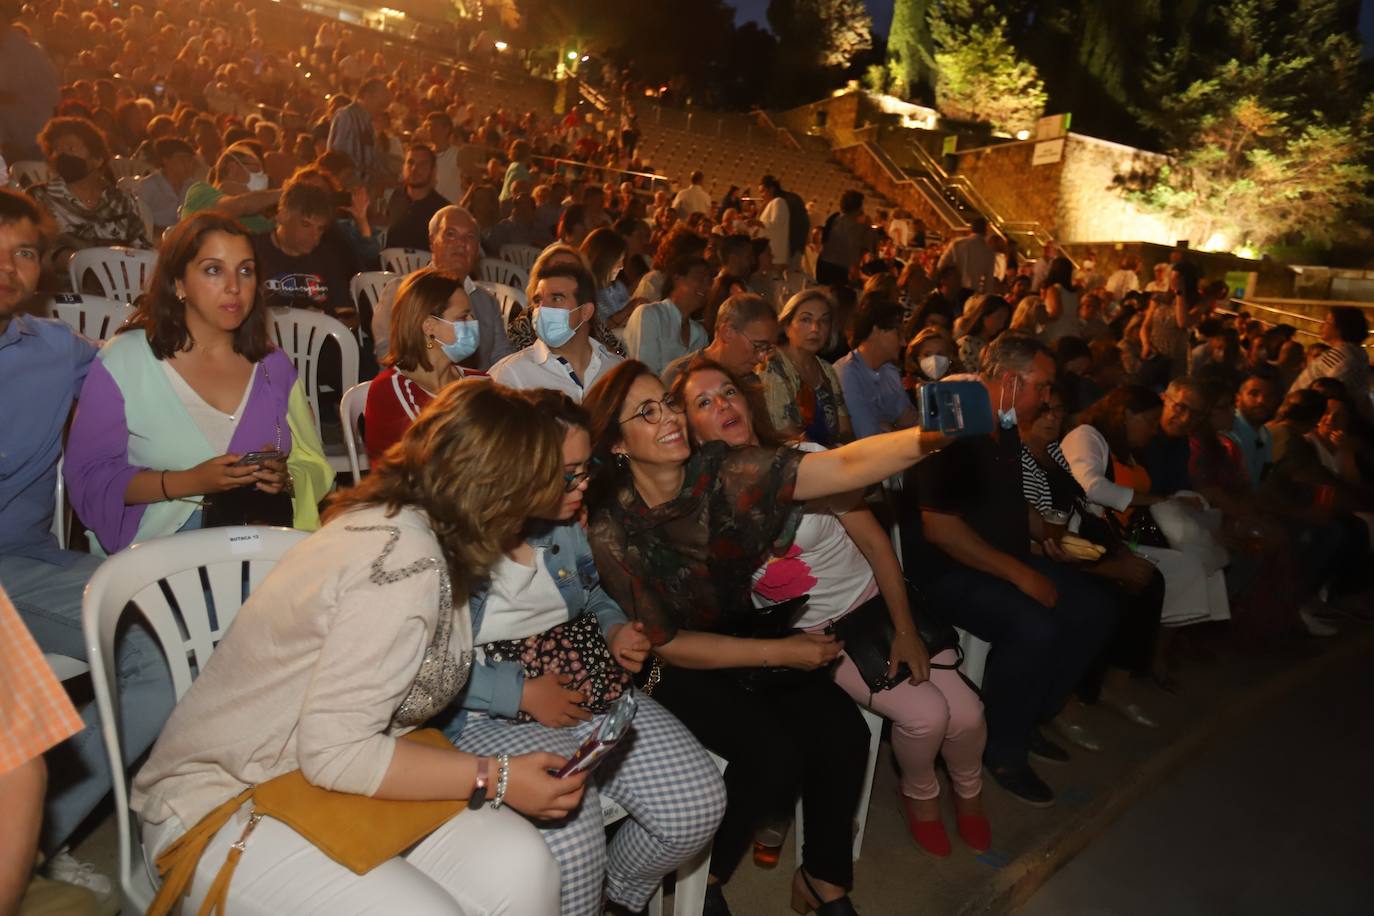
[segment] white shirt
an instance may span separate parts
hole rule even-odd
[[[963,288],[986,293],[993,292],[996,279],[996,253],[983,236],[969,235],[951,242],[939,259],[938,266],[941,270],[951,263],[959,269]]]
[[[786,200],[780,196],[772,199],[766,206],[759,218],[764,228],[764,234],[769,240],[771,253],[775,264],[779,266],[786,266],[789,258],[789,230],[790,214]]]
[[[804,614],[794,625],[803,629],[821,625],[846,613],[875,586],[874,574],[866,558],[850,537],[837,516],[827,509],[807,509],[799,525],[792,545],[784,556],[771,558],[754,572],[752,597],[755,607],[764,607],[805,594],[811,595]],[[825,451],[824,446],[804,441],[797,448],[808,452]]]
[[[694,213],[708,213],[710,208],[710,196],[700,185],[692,184],[679,191],[672,201],[672,205],[681,218],[685,219]]]
[[[233,413],[227,414],[208,404],[172,366],[168,361],[161,359],[160,363],[175,393],[187,411],[196,427],[216,455],[228,454],[229,445],[240,421],[253,389],[257,374],[256,366],[240,401]]]
[[[1089,501],[1122,512],[1129,507],[1135,491],[1114,481],[1105,475],[1111,458],[1109,446],[1102,434],[1093,426],[1084,424],[1077,427],[1064,437],[1061,443],[1061,450],[1074,478],[1082,488]]]
[[[532,345],[503,358],[491,368],[489,375],[496,382],[517,389],[551,389],[561,391],[580,403],[585,390],[595,383],[601,376],[623,360],[595,339],[589,339],[592,354],[584,374],[579,375],[568,361],[551,351],[544,341],[538,340]]]
[[[451,145],[442,152],[436,154],[435,172],[436,180],[435,190],[451,203],[456,204],[460,202],[462,195],[462,187],[461,174],[457,147]]]
[[[689,321],[689,339],[685,347],[682,343],[680,334],[682,313],[670,299],[665,300],[644,305],[635,311],[623,329],[622,338],[628,355],[646,364],[654,375],[660,375],[670,362],[690,351],[701,349],[710,342],[703,326],[694,319]]]
[[[568,608],[545,564],[543,548],[534,548],[533,566],[526,566],[504,555],[490,573],[490,589],[479,630],[474,636],[474,643],[479,645],[499,640],[523,638],[546,631],[568,620]]]
[[[1115,297],[1119,299],[1129,292],[1137,291],[1140,287],[1139,278],[1134,270],[1118,269],[1106,280],[1106,289]]]

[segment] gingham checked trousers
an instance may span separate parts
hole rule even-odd
[[[561,869],[561,916],[601,916],[604,888],[610,899],[635,911],[644,907],[664,876],[709,844],[725,811],[725,787],[716,766],[704,748],[675,717],[650,697],[641,695],[630,733],[595,770],[577,812],[562,822],[535,821]],[[455,744],[460,750],[484,756],[542,751],[570,757],[603,717],[563,729],[472,713]],[[621,805],[629,814],[608,843],[600,809],[599,792]]]

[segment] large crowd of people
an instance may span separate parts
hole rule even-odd
[[[697,171],[672,195],[636,159],[637,124],[593,112],[479,110],[472,73],[416,54],[398,63],[368,31],[292,11],[211,0],[121,6],[108,0],[0,1],[0,143],[11,187],[0,191],[0,368],[11,387],[0,452],[0,798],[14,817],[0,870],[0,912],[26,890],[37,847],[72,913],[115,889],[67,849],[112,784],[93,704],[74,710],[36,653],[84,657],[82,590],[105,556],[182,531],[224,525],[275,524],[312,532],[247,599],[208,665],[178,703],[156,637],[135,619],[121,632],[115,665],[125,760],[143,759],[131,786],[142,851],[164,876],[159,912],[221,900],[236,912],[456,912],[587,915],[641,912],[665,877],[709,847],[706,913],[728,914],[728,881],[745,857],[769,865],[799,797],[806,836],[790,899],[798,913],[853,914],[852,827],[868,763],[863,707],[891,721],[900,813],[917,848],[949,857],[936,761],[943,758],[960,842],[978,853],[992,846],[983,780],[1032,807],[1053,806],[1056,791],[1037,768],[1101,749],[1099,715],[1157,728],[1159,693],[1187,695],[1199,631],[1268,651],[1369,618],[1374,422],[1365,312],[1337,305],[1314,341],[1233,308],[1225,282],[1205,277],[1184,248],[1150,268],[1128,255],[1112,271],[1049,246],[1030,259],[982,219],[945,244],[903,211],[875,211],[853,190],[826,216],[771,176],[762,146],[758,186],[712,198]],[[298,770],[312,787],[375,801],[467,801],[412,843],[358,874],[287,822],[254,814],[246,792]],[[342,319],[356,333],[367,390],[361,433],[370,468],[359,480],[336,480],[321,432],[339,420],[337,389],[315,415],[293,361],[272,342],[271,309],[307,309]],[[43,297],[71,291],[67,264],[78,251],[112,246],[155,250],[157,267],[116,334],[101,344],[42,312]],[[992,408],[990,433],[921,428],[922,390],[949,381],[983,386]],[[627,691],[639,697],[631,736],[591,773],[554,776]],[[480,261],[536,248],[521,307],[475,281]],[[428,252],[428,260],[370,301],[353,299],[352,278],[380,268],[384,247]],[[60,474],[83,537],[53,538]],[[979,685],[960,671],[961,639],[992,647]],[[285,14],[308,38],[294,47],[264,20]],[[611,835],[602,827],[602,797],[629,814]],[[845,644],[878,640],[877,673]]]

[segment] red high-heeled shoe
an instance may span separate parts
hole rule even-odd
[[[912,804],[913,800],[899,790],[897,794],[910,833],[917,844],[926,852],[938,858],[948,857],[952,851],[952,846],[943,822],[939,819],[927,821],[917,819]]]

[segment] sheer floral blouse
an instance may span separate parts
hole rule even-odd
[[[656,645],[671,641],[680,629],[714,632],[729,632],[739,615],[754,614],[750,593],[752,573],[767,556],[785,553],[795,535],[805,504],[793,501],[797,470],[804,453],[790,448],[729,447],[720,441],[705,444],[688,462],[680,495],[659,506],[648,508],[630,481],[624,480],[592,510],[589,537],[603,586],[632,619],[644,622],[649,639]]]

